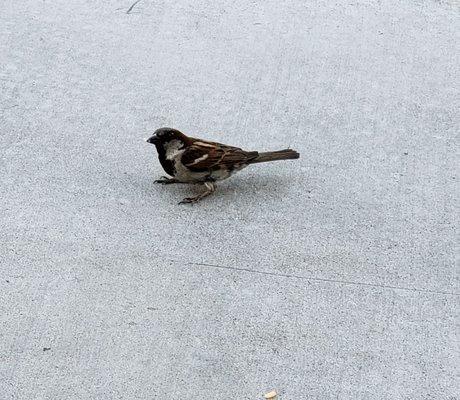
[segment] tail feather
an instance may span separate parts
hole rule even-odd
[[[259,155],[254,159],[250,161],[251,165],[253,163],[257,163],[275,161],[280,160],[297,159],[301,156],[300,155],[299,153],[291,149],[286,149],[277,151],[269,152],[265,152],[259,153]]]

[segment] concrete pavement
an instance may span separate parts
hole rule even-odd
[[[126,14],[133,1],[7,1],[0,16],[0,312],[0,397],[7,399],[257,399],[274,388],[283,400],[316,399],[458,399],[458,276],[456,261],[456,200],[455,135],[458,131],[459,7],[449,1],[310,1],[140,1]],[[274,150],[290,146],[301,153],[300,160],[253,166],[219,185],[216,195],[194,206],[178,206],[176,202],[200,189],[186,186],[159,186],[152,184],[162,173],[153,148],[142,140],[160,126],[173,126],[189,134],[257,150]]]

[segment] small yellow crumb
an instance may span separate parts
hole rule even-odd
[[[277,395],[277,392],[274,390],[270,392],[265,394],[264,397],[266,399],[275,399]]]

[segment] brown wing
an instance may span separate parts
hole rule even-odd
[[[239,148],[225,145],[217,143],[198,140],[195,140],[192,145],[189,146],[183,154],[181,160],[184,165],[193,171],[199,172],[217,169],[224,166],[232,170],[235,165],[247,163],[248,161],[252,160],[258,156],[258,152],[247,152]]]

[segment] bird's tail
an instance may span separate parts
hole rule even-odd
[[[269,152],[264,152],[260,153],[257,157],[250,161],[251,164],[254,163],[268,162],[272,161],[292,159],[297,159],[300,157],[299,153],[291,149],[286,149],[277,151]]]

